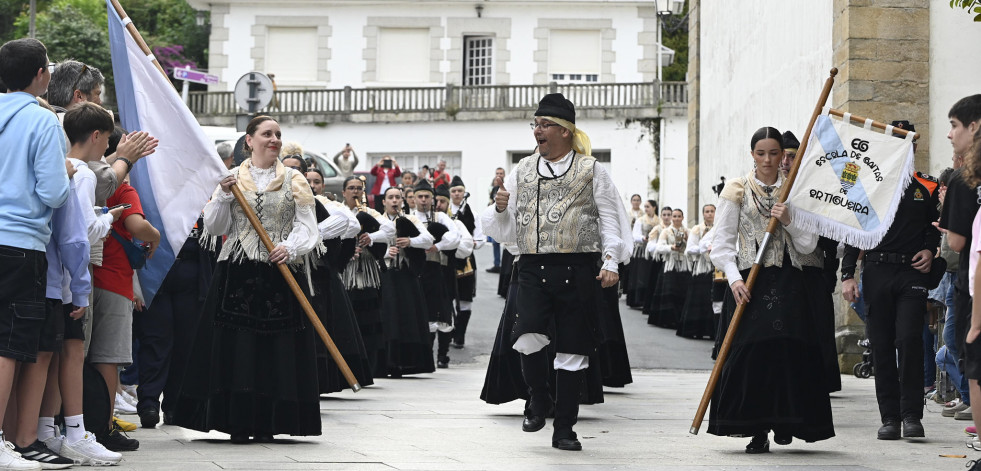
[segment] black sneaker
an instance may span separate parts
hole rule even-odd
[[[14,451],[20,453],[22,458],[40,463],[42,469],[66,469],[71,467],[74,463],[74,461],[51,451],[43,442],[37,440],[32,444],[23,448],[15,446]]]
[[[448,368],[449,361],[449,357],[438,357],[437,362],[437,368],[439,368],[443,369]]]
[[[117,452],[126,451],[136,451],[139,447],[139,441],[135,439],[130,438],[114,424],[108,433],[101,435],[97,435],[97,441],[109,450]]]

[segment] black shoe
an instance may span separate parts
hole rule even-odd
[[[259,443],[274,443],[274,438],[272,434],[256,434],[253,439],[254,442]]]
[[[524,418],[522,425],[522,430],[525,432],[536,432],[540,430],[545,426],[546,420],[544,416],[539,416],[531,415]]]
[[[501,268],[499,266],[496,266],[486,269],[486,272],[491,273],[499,273],[501,272]]]
[[[769,452],[769,446],[770,444],[768,439],[767,434],[762,434],[758,435],[755,435],[745,449],[745,452],[749,454],[758,454],[765,453]]]
[[[66,469],[71,467],[74,463],[74,461],[51,451],[43,442],[37,440],[29,446],[23,448],[15,446],[14,451],[21,454],[22,458],[40,463],[42,469]]]
[[[898,440],[901,434],[900,423],[898,420],[892,419],[887,419],[879,429],[877,433],[877,439],[882,440]],[[921,434],[922,432],[922,425],[921,427]]]
[[[464,348],[464,344],[462,343],[457,343],[456,341],[452,341],[450,345],[452,347],[456,349],[462,349]]]
[[[140,419],[141,425],[144,428],[154,428],[160,422],[160,416],[159,409],[155,407],[146,407],[138,411],[138,415]]]
[[[775,432],[774,435],[774,442],[779,445],[789,445],[793,441],[793,436],[789,434],[779,434]]]
[[[126,451],[136,451],[139,447],[139,440],[129,438],[124,432],[114,425],[109,431],[109,432],[100,436],[97,434],[97,442],[101,444],[108,450],[117,452]]]
[[[163,424],[168,425],[174,425],[174,414],[171,412],[165,412],[167,411],[163,412]]]
[[[571,437],[559,438],[553,438],[552,443],[553,448],[568,451],[582,451],[582,445],[578,440],[576,434],[572,431]]]
[[[448,368],[449,361],[449,357],[439,357],[437,361],[437,368],[439,368],[443,369]]]
[[[967,462],[965,466],[969,468],[968,471],[981,471],[981,460],[973,460],[968,462]]]
[[[914,417],[908,417],[903,420],[902,429],[902,436],[906,438],[920,438],[925,437],[925,432],[920,420]]]
[[[250,438],[248,434],[238,433],[234,433],[236,434],[231,434],[230,438],[230,442],[234,444],[246,444],[250,443]]]

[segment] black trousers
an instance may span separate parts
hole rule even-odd
[[[877,263],[866,263],[863,274],[863,293],[868,307],[867,330],[872,346],[876,392],[881,419],[898,420],[909,417],[920,419],[923,414],[924,354],[922,338],[923,324],[926,313],[927,287],[927,276],[906,265]]]
[[[598,254],[550,254],[546,255],[522,255],[516,266],[518,281],[516,324],[512,333],[512,343],[525,333],[536,333],[550,336],[550,325],[554,322],[555,338],[550,339],[554,344],[557,352],[590,356],[595,351],[599,337],[597,317],[602,299],[601,283],[595,279],[598,273]]]
[[[162,411],[171,413],[183,378],[193,340],[197,329],[201,311],[199,272],[199,265],[196,256],[189,260],[177,260],[162,284],[151,305],[145,312],[136,314],[134,321],[134,333],[139,342],[139,347],[136,353],[139,366],[138,409],[159,407],[159,398],[162,392],[164,396]]]

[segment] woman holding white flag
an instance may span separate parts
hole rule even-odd
[[[232,443],[271,442],[275,433],[303,436],[322,434],[317,379],[316,337],[298,302],[275,265],[286,264],[309,280],[311,258],[306,255],[324,253],[316,217],[314,197],[303,174],[283,165],[277,158],[282,144],[280,125],[272,117],[260,116],[252,119],[246,130],[246,146],[252,155],[222,181],[204,210],[204,237],[227,235],[218,258],[218,263],[206,301],[174,415],[175,425],[205,432],[215,430],[230,434]],[[276,247],[268,252],[231,193],[231,188],[237,184]]]
[[[784,152],[781,134],[775,128],[765,127],[758,130],[750,140],[755,169],[746,176],[728,181],[720,196],[711,258],[714,265],[726,273],[730,285],[721,322],[728,324],[737,304],[748,304],[712,398],[708,433],[718,435],[754,437],[746,448],[746,453],[764,453],[769,451],[768,431],[773,430],[776,444],[787,445],[795,437],[810,442],[834,437],[830,400],[820,378],[821,362],[808,305],[802,268],[805,256],[813,252],[817,241],[816,235],[802,231],[794,224],[793,209],[777,201],[784,180],[778,169]],[[761,268],[752,294],[743,282],[755,261],[771,216],[780,222],[759,262]]]

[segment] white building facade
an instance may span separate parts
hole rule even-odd
[[[529,126],[538,98],[551,91],[561,91],[577,105],[577,125],[591,137],[595,156],[608,167],[625,199],[634,192],[670,205],[686,205],[687,109],[684,84],[658,84],[659,23],[654,2],[634,0],[495,1],[422,0],[298,1],[269,2],[189,0],[192,7],[211,12],[210,72],[222,79],[206,93],[192,97],[191,107],[203,124],[231,125],[238,110],[231,109],[229,95],[239,77],[253,70],[274,76],[278,92],[272,104],[261,112],[280,118],[285,140],[296,140],[308,149],[332,156],[349,142],[361,158],[358,170],[367,170],[384,155],[393,155],[405,171],[446,159],[451,173],[460,174],[481,206],[497,166],[508,170],[536,147]]]

